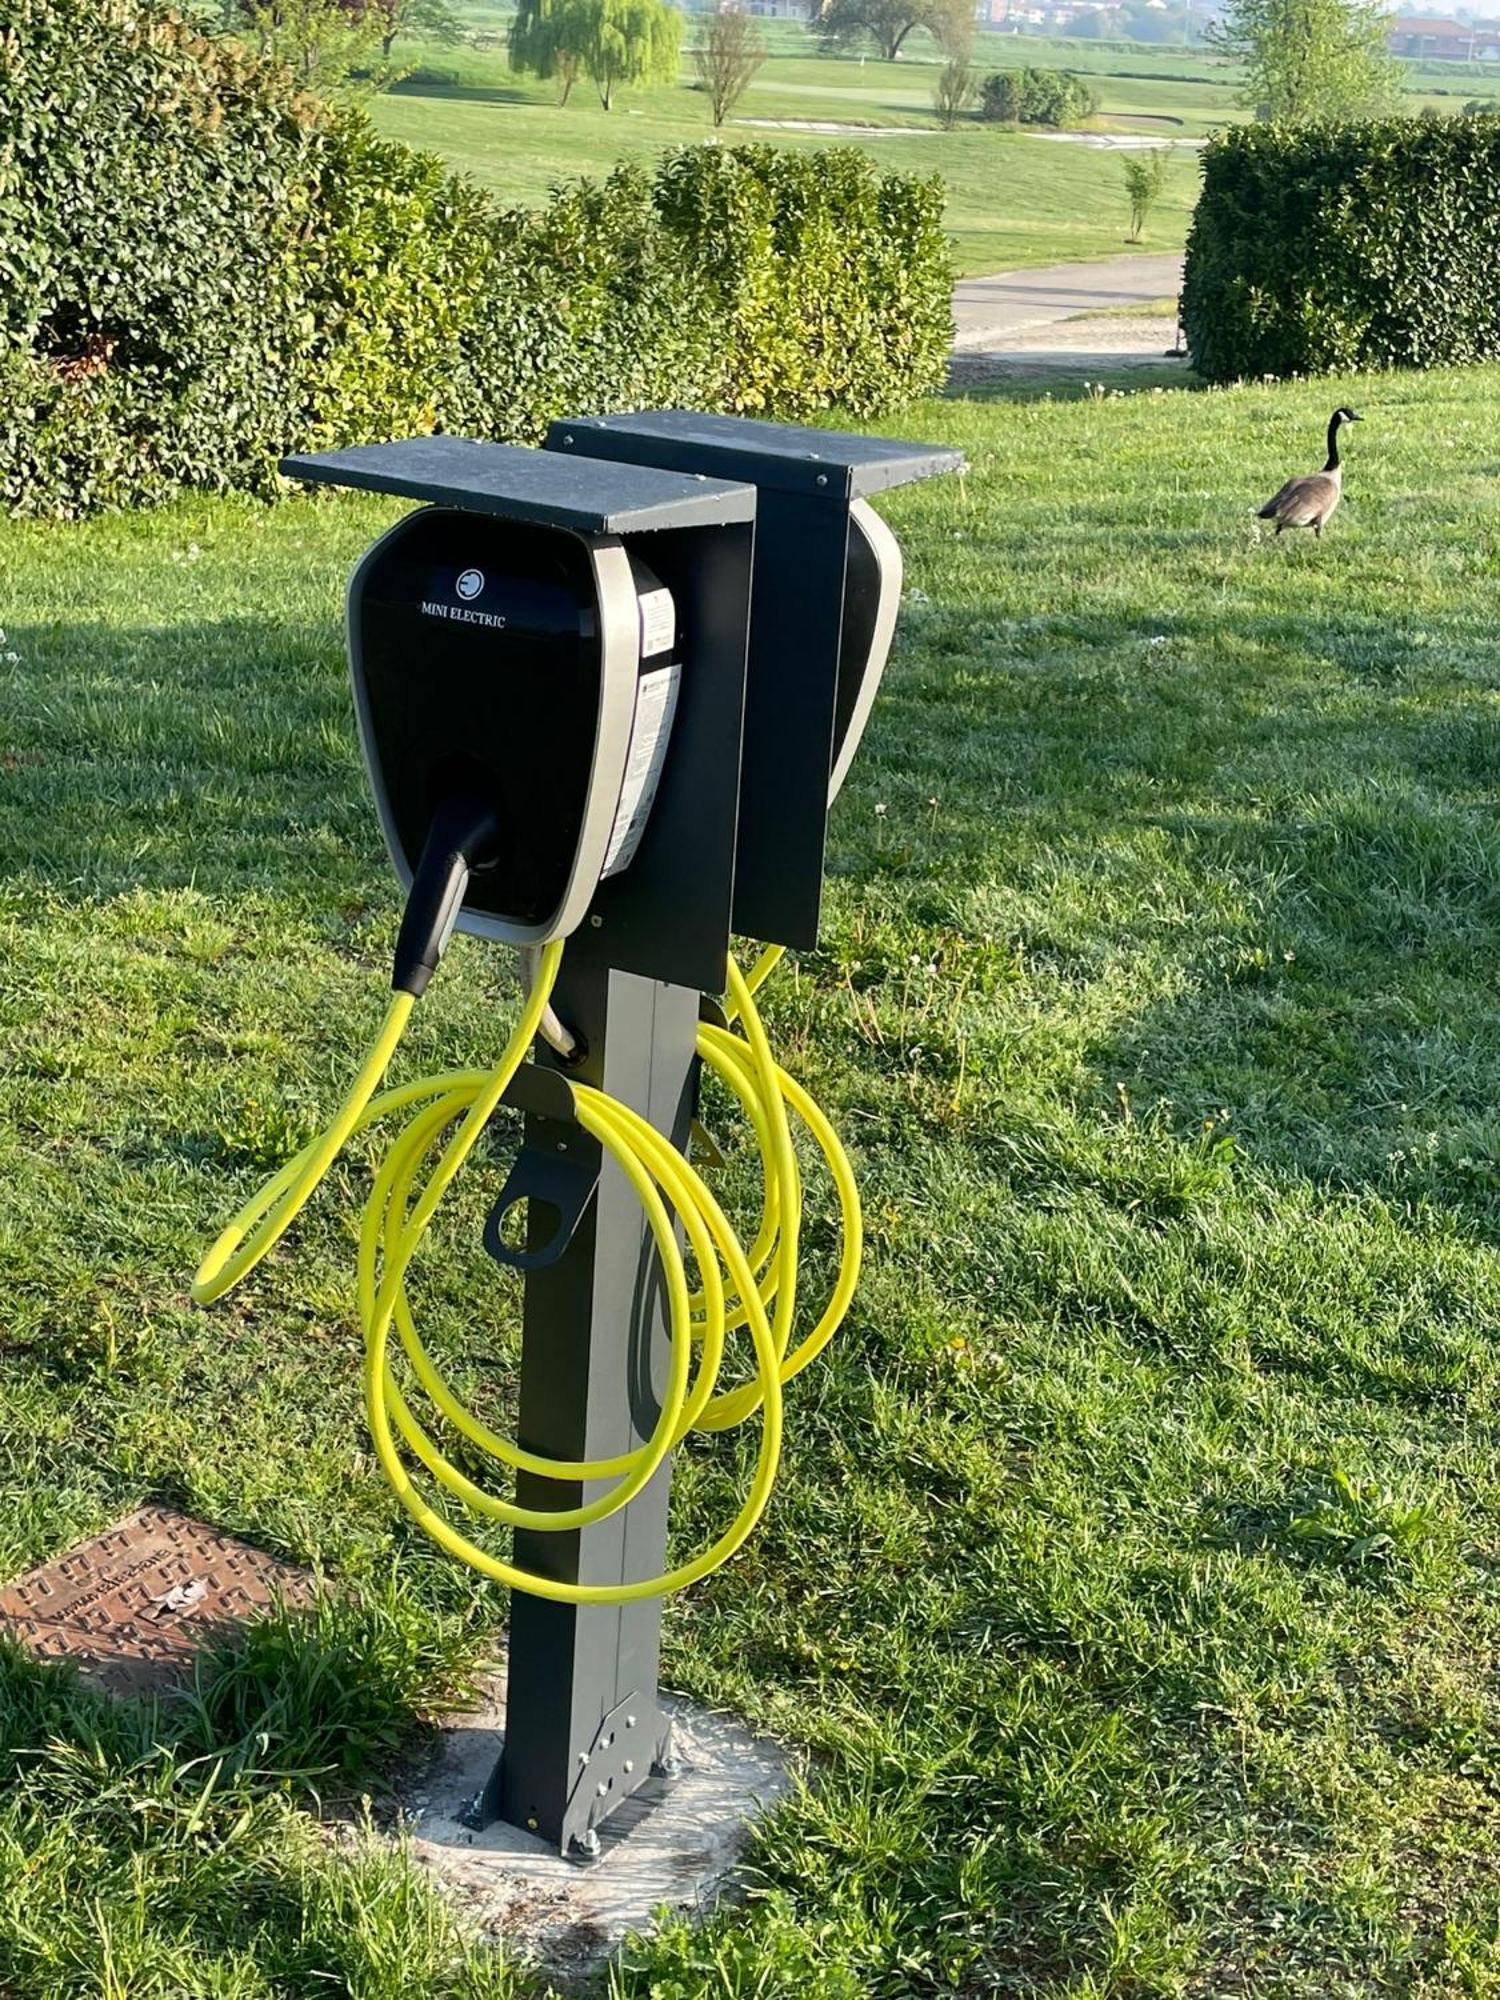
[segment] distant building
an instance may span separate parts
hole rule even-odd
[[[1387,42],[1392,53],[1402,58],[1466,61],[1479,59],[1500,60],[1500,25],[1461,22],[1455,19],[1433,16],[1396,16],[1387,23]]]

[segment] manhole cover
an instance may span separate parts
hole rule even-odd
[[[310,1594],[309,1573],[168,1507],[147,1507],[0,1591],[0,1630],[14,1634],[36,1657],[74,1662],[87,1682],[115,1696],[149,1693],[185,1679],[194,1655],[208,1639],[277,1601],[304,1603]]]

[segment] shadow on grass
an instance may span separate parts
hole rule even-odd
[[[500,85],[485,85],[444,82],[418,73],[403,79],[391,87],[387,94],[393,96],[414,97],[442,102],[462,102],[497,105],[536,105],[536,100],[522,89]]]
[[[260,887],[283,897],[301,881],[349,896],[371,875],[380,841],[367,800],[341,653],[333,622],[247,619],[132,629],[9,625],[9,644],[20,656],[0,794],[0,879],[88,898],[193,886],[209,894]]]
[[[1208,386],[1191,369],[1166,357],[1123,363],[1116,355],[1080,353],[1053,361],[1022,352],[988,354],[956,354],[943,393],[946,399],[980,404],[1054,402],[1097,400],[1099,389],[1127,394],[1150,393],[1155,390],[1200,391]]]

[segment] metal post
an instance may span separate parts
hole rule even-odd
[[[649,1777],[667,1770],[670,1727],[657,1702],[661,1600],[621,1605],[573,1607],[517,1592],[511,1602],[506,1729],[502,1756],[477,1807],[479,1824],[498,1817],[534,1832],[579,1859],[598,1851],[597,1825]],[[527,1274],[518,1432],[526,1449],[571,1459],[607,1457],[631,1449],[655,1427],[668,1335],[656,1253],[638,1199],[619,1169],[578,1126],[529,1115],[525,1147],[599,1171],[598,1190],[559,1259]],[[587,1044],[587,1057],[575,1074],[631,1106],[685,1148],[696,1092],[697,991],[607,969],[586,930],[569,948],[553,1002],[560,1016]],[[531,1571],[570,1581],[611,1583],[659,1573],[665,1558],[669,1466],[625,1510],[578,1533],[518,1533],[515,1559]],[[594,1497],[604,1486],[571,1487],[523,1474],[517,1492],[524,1504],[556,1508]],[[545,1239],[549,1228],[533,1213],[529,1234]]]

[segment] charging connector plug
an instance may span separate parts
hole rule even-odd
[[[408,896],[394,955],[392,989],[420,998],[441,959],[466,893],[472,872],[497,858],[501,840],[501,825],[496,810],[469,796],[446,799],[436,809]]]

